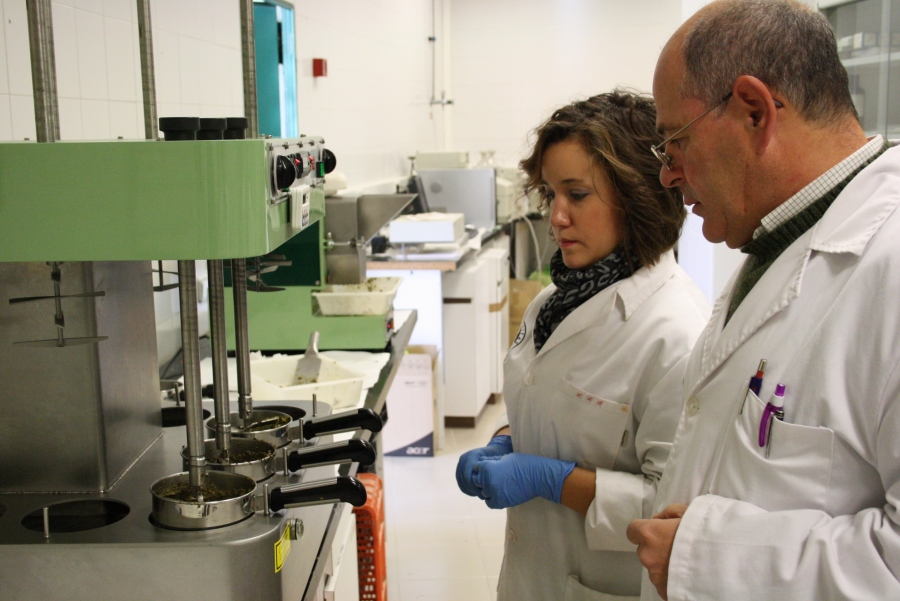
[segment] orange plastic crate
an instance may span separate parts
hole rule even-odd
[[[356,475],[367,491],[367,500],[364,505],[353,510],[357,519],[357,542],[360,601],[387,601],[387,585],[383,487],[380,479],[374,474],[365,473]]]

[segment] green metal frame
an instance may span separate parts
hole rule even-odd
[[[317,330],[320,334],[319,349],[334,349],[383,350],[387,344],[386,333],[386,321],[393,315],[367,316],[323,316],[316,313],[311,293],[322,287],[294,286],[279,292],[263,293],[248,292],[249,341],[251,350],[301,351],[306,348],[311,333]],[[234,334],[232,320],[226,320],[229,349],[234,349]],[[232,314],[232,299],[230,294],[226,294],[226,313]]]
[[[82,261],[216,259],[256,256],[269,253],[299,232],[289,223],[289,201],[274,205],[269,202],[266,144],[277,140],[243,140],[164,142],[160,141],[36,142],[0,142],[0,261]],[[311,196],[310,224],[324,216],[324,192],[315,187]]]
[[[291,267],[279,267],[276,271],[263,276],[266,285],[284,287],[284,291],[259,293],[253,292],[251,282],[247,297],[250,346],[251,350],[280,351],[301,351],[306,348],[310,335],[314,330],[320,333],[319,349],[383,350],[386,345],[386,323],[393,315],[363,316],[321,316],[311,293],[322,289],[326,275],[324,221],[320,221],[275,250],[275,254],[282,254],[293,263]],[[228,349],[235,349],[232,320],[226,320]],[[232,314],[232,294],[226,294],[226,313]]]

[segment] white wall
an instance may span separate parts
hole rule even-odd
[[[296,0],[295,5],[297,44],[299,123],[301,133],[322,135],[337,157],[339,170],[347,175],[349,188],[356,188],[409,175],[408,156],[416,152],[441,149],[443,142],[442,108],[428,105],[431,94],[431,68],[432,0],[331,0],[327,2]],[[326,58],[328,66],[328,77],[312,78],[312,58]],[[442,0],[435,0],[437,32],[440,37]],[[437,52],[437,76],[440,81],[442,54]]]
[[[664,43],[681,23],[681,0],[517,0],[452,0],[451,9],[452,52],[451,93],[453,100],[453,149],[469,150],[475,160],[481,150],[497,150],[497,164],[514,164],[526,154],[528,134],[559,106],[622,85],[649,93],[657,56]]]

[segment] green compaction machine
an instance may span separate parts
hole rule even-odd
[[[304,349],[313,331],[320,332],[319,349],[383,350],[393,331],[393,311],[389,308],[376,315],[324,315],[316,299],[316,294],[337,287],[366,283],[366,243],[415,199],[415,194],[373,194],[366,195],[324,198],[325,218],[282,244],[274,253],[248,261],[249,286],[248,311],[250,325],[250,347],[255,350],[290,352]],[[234,349],[233,331],[229,330],[229,346]]]

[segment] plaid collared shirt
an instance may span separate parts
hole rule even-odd
[[[878,152],[884,144],[882,136],[876,135],[869,142],[829,170],[820,176],[776,208],[762,219],[761,224],[754,232],[753,239],[772,231],[801,212],[820,198]]]

